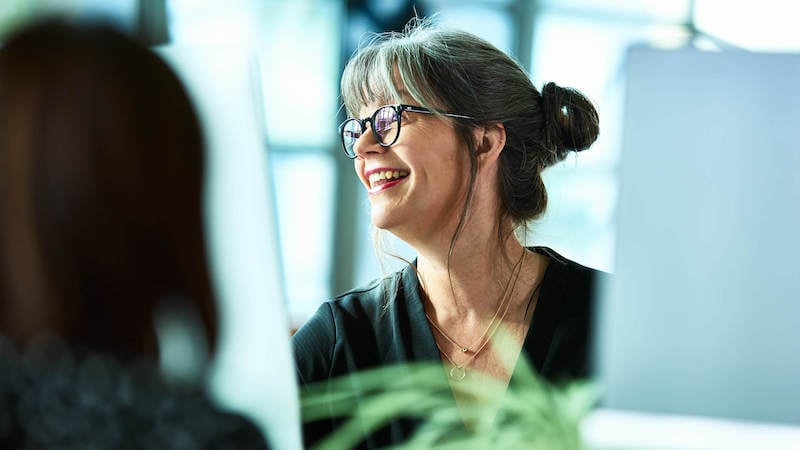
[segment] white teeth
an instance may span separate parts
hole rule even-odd
[[[378,181],[383,180],[388,180],[401,178],[407,176],[408,174],[407,172],[400,170],[388,170],[384,171],[376,172],[370,174],[369,179],[370,184],[373,184]]]

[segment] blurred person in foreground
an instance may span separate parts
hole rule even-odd
[[[428,361],[443,365],[442,375],[448,378],[456,402],[464,415],[475,399],[460,395],[459,385],[479,376],[488,376],[505,384],[513,383],[515,361],[522,355],[549,382],[588,377],[592,294],[599,273],[570,260],[546,247],[525,247],[515,234],[544,213],[548,199],[540,173],[572,153],[587,149],[599,135],[598,116],[592,104],[578,91],[547,82],[540,92],[517,62],[489,43],[468,32],[440,28],[422,20],[415,20],[404,33],[384,33],[356,52],[346,65],[341,81],[342,98],[349,117],[339,128],[344,155],[353,160],[355,172],[369,196],[373,226],[396,236],[417,250],[417,258],[403,269],[323,303],[316,313],[293,337],[301,386],[380,366]],[[414,421],[394,420],[360,444],[365,448],[377,448],[407,439],[415,428]],[[305,443],[312,443],[335,428],[336,422],[316,421],[305,425]],[[510,338],[510,345],[497,349],[492,340],[501,328]]]
[[[203,224],[202,199],[205,153],[199,121],[182,84],[160,58],[113,27],[99,23],[73,23],[50,18],[22,28],[6,38],[0,50],[0,314],[0,448],[51,449],[187,449],[268,448],[262,433],[244,418],[218,409],[204,392],[205,372],[215,347],[218,320],[208,271]]]

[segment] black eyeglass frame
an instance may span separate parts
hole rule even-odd
[[[395,143],[399,137],[402,121],[402,113],[406,111],[425,114],[437,114],[449,117],[461,119],[473,119],[473,117],[465,115],[445,112],[436,112],[424,107],[405,104],[395,104],[391,105],[384,105],[376,109],[371,116],[362,119],[354,118],[349,118],[340,124],[339,131],[343,151],[348,158],[353,159],[357,158],[357,154],[353,151],[349,151],[345,142],[344,129],[347,124],[353,121],[359,124],[362,137],[366,130],[368,121],[372,125],[370,128],[374,138],[379,145],[383,147],[389,147]],[[391,107],[395,110],[397,118],[397,131],[394,138],[391,142],[385,143],[375,130],[374,122],[378,112],[387,107]]]

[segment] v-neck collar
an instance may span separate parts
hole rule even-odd
[[[522,351],[536,369],[540,369],[545,360],[552,336],[550,336],[548,323],[556,312],[559,298],[564,294],[566,275],[566,263],[562,257],[547,247],[531,247],[527,249],[550,258],[543,276],[539,297],[523,342]],[[394,302],[404,297],[409,317],[411,348],[420,361],[443,362],[431,329],[426,319],[420,284],[415,269],[417,260],[413,260],[413,265],[408,265],[401,271],[398,289],[403,289],[403,295],[395,295]]]

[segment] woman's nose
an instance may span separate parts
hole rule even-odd
[[[381,145],[377,140],[370,124],[368,130],[365,130],[355,143],[353,149],[356,155],[356,156],[364,158],[372,155],[385,153],[389,148]]]

